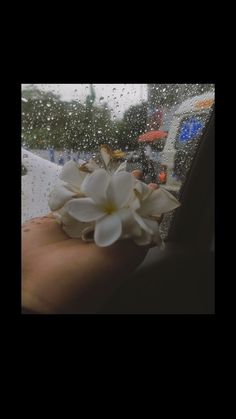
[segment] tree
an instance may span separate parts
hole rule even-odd
[[[22,143],[31,148],[45,148],[52,145],[54,141],[53,136],[53,132],[55,132],[55,116],[58,112],[60,104],[60,96],[55,94],[52,92],[43,92],[33,85],[31,85],[23,90],[23,96],[28,102],[22,101]]]
[[[24,144],[30,148],[42,148],[53,147],[60,150],[64,148],[75,151],[82,150],[93,150],[97,148],[99,144],[111,141],[114,136],[113,124],[111,120],[111,115],[108,107],[94,106],[93,103],[95,98],[93,89],[90,95],[92,99],[86,98],[86,102],[82,104],[75,100],[69,101],[62,101],[59,95],[56,95],[52,92],[42,92],[34,86],[23,91],[23,97],[27,99],[27,102],[22,102],[22,139]]]
[[[115,128],[116,135],[115,136],[117,143],[118,147],[122,149],[126,148],[134,150],[139,146],[137,140],[139,136],[146,131],[147,123],[147,102],[143,102],[137,105],[133,105],[125,112],[122,120],[116,123]]]

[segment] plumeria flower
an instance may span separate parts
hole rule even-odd
[[[98,169],[83,181],[81,186],[81,190],[87,198],[71,199],[64,207],[72,217],[81,222],[95,222],[94,241],[99,246],[107,246],[112,244],[120,238],[122,234],[122,225],[130,222],[132,215],[132,210],[129,205],[130,202],[135,201],[137,206],[139,205],[135,196],[133,187],[134,185],[134,179],[130,173],[123,171],[111,175],[103,169]]]
[[[60,209],[64,206],[66,202],[73,198],[84,196],[80,189],[82,183],[85,178],[89,172],[83,169],[85,162],[80,160],[79,164],[71,160],[64,165],[60,174],[59,179],[53,190],[50,195],[49,200],[49,206],[52,211],[56,211]]]
[[[134,218],[139,225],[142,230],[142,234],[138,237],[134,239],[137,244],[144,245],[149,243],[153,240],[157,244],[164,246],[159,233],[158,221],[162,214],[166,213],[175,209],[180,205],[179,201],[171,194],[163,188],[156,188],[148,186],[144,183],[138,180],[137,179],[135,184],[134,189],[136,193],[139,198],[140,204],[139,208],[135,211],[133,213]]]
[[[81,160],[77,163],[71,160],[64,165],[59,177],[58,181],[50,195],[49,200],[49,206],[52,211],[56,211],[63,207],[67,201],[73,198],[84,196],[81,192],[80,187],[85,177],[92,173],[100,168],[95,161],[92,159],[87,162]],[[104,164],[106,171],[111,164],[114,159],[120,159],[126,154],[118,150],[113,152],[107,145],[102,145],[100,149],[101,156]],[[115,167],[113,164],[113,168],[110,173],[117,173],[126,169],[126,162],[123,162],[120,164],[116,162]]]
[[[50,196],[49,205],[53,211],[57,220],[61,223],[62,227],[69,237],[78,238],[88,241],[94,240],[98,246],[108,246],[120,239],[132,238],[139,245],[146,245],[155,244],[164,247],[159,233],[158,222],[161,215],[178,207],[180,203],[170,193],[154,184],[149,186],[137,179],[130,173],[126,172],[126,162],[119,164],[118,160],[124,157],[125,152],[113,151],[107,146],[103,145],[100,149],[103,169],[92,159],[86,163],[80,160],[79,165],[73,161],[68,162],[63,168],[58,182]]]
[[[159,217],[163,214],[172,210],[180,206],[179,202],[173,195],[163,188],[150,188],[144,183],[140,181],[136,180],[134,188],[138,194],[140,202],[140,207],[137,212],[144,217],[146,216]]]
[[[88,223],[81,222],[70,216],[68,212],[65,209],[65,203],[74,198],[85,197],[84,193],[81,190],[81,185],[85,178],[87,177],[96,170],[101,169],[93,159],[87,162],[80,160],[78,164],[73,161],[67,162],[63,167],[58,181],[50,195],[49,200],[49,206],[52,211],[55,211],[54,215],[56,219],[62,226],[65,232],[72,238],[81,238],[87,241],[91,241],[91,234],[94,229],[95,223],[96,222]],[[125,153],[119,151],[113,152],[109,147],[104,145],[100,149],[103,165],[106,168],[111,167],[111,161],[124,157]],[[117,173],[126,169],[126,162],[119,164],[116,160],[116,164],[110,172]]]
[[[65,208],[66,207],[62,207],[62,208],[53,214],[55,218],[62,227],[63,229],[70,238],[81,238],[85,241],[94,241],[93,238],[94,227],[95,223],[92,223],[80,222],[71,216]]]

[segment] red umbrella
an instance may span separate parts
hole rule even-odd
[[[155,140],[162,139],[163,139],[167,137],[167,132],[159,130],[152,130],[154,131],[149,131],[143,134],[138,137],[138,142],[151,142]]]

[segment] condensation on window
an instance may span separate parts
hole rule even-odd
[[[97,158],[100,144],[107,144],[111,149],[124,151],[123,160],[127,160],[127,170],[141,169],[143,176],[145,183],[155,182],[179,198],[182,187],[191,167],[192,162],[208,120],[214,103],[214,84],[208,84],[47,84],[22,84],[22,222],[30,218],[48,213],[48,196],[64,164],[71,159],[75,161]],[[174,213],[166,214],[161,224],[161,234],[165,239]]]

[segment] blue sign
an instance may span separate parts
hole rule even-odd
[[[179,133],[178,140],[181,142],[186,142],[191,140],[197,137],[200,133],[204,125],[199,119],[192,117],[189,119],[184,121],[183,125],[182,125]]]

